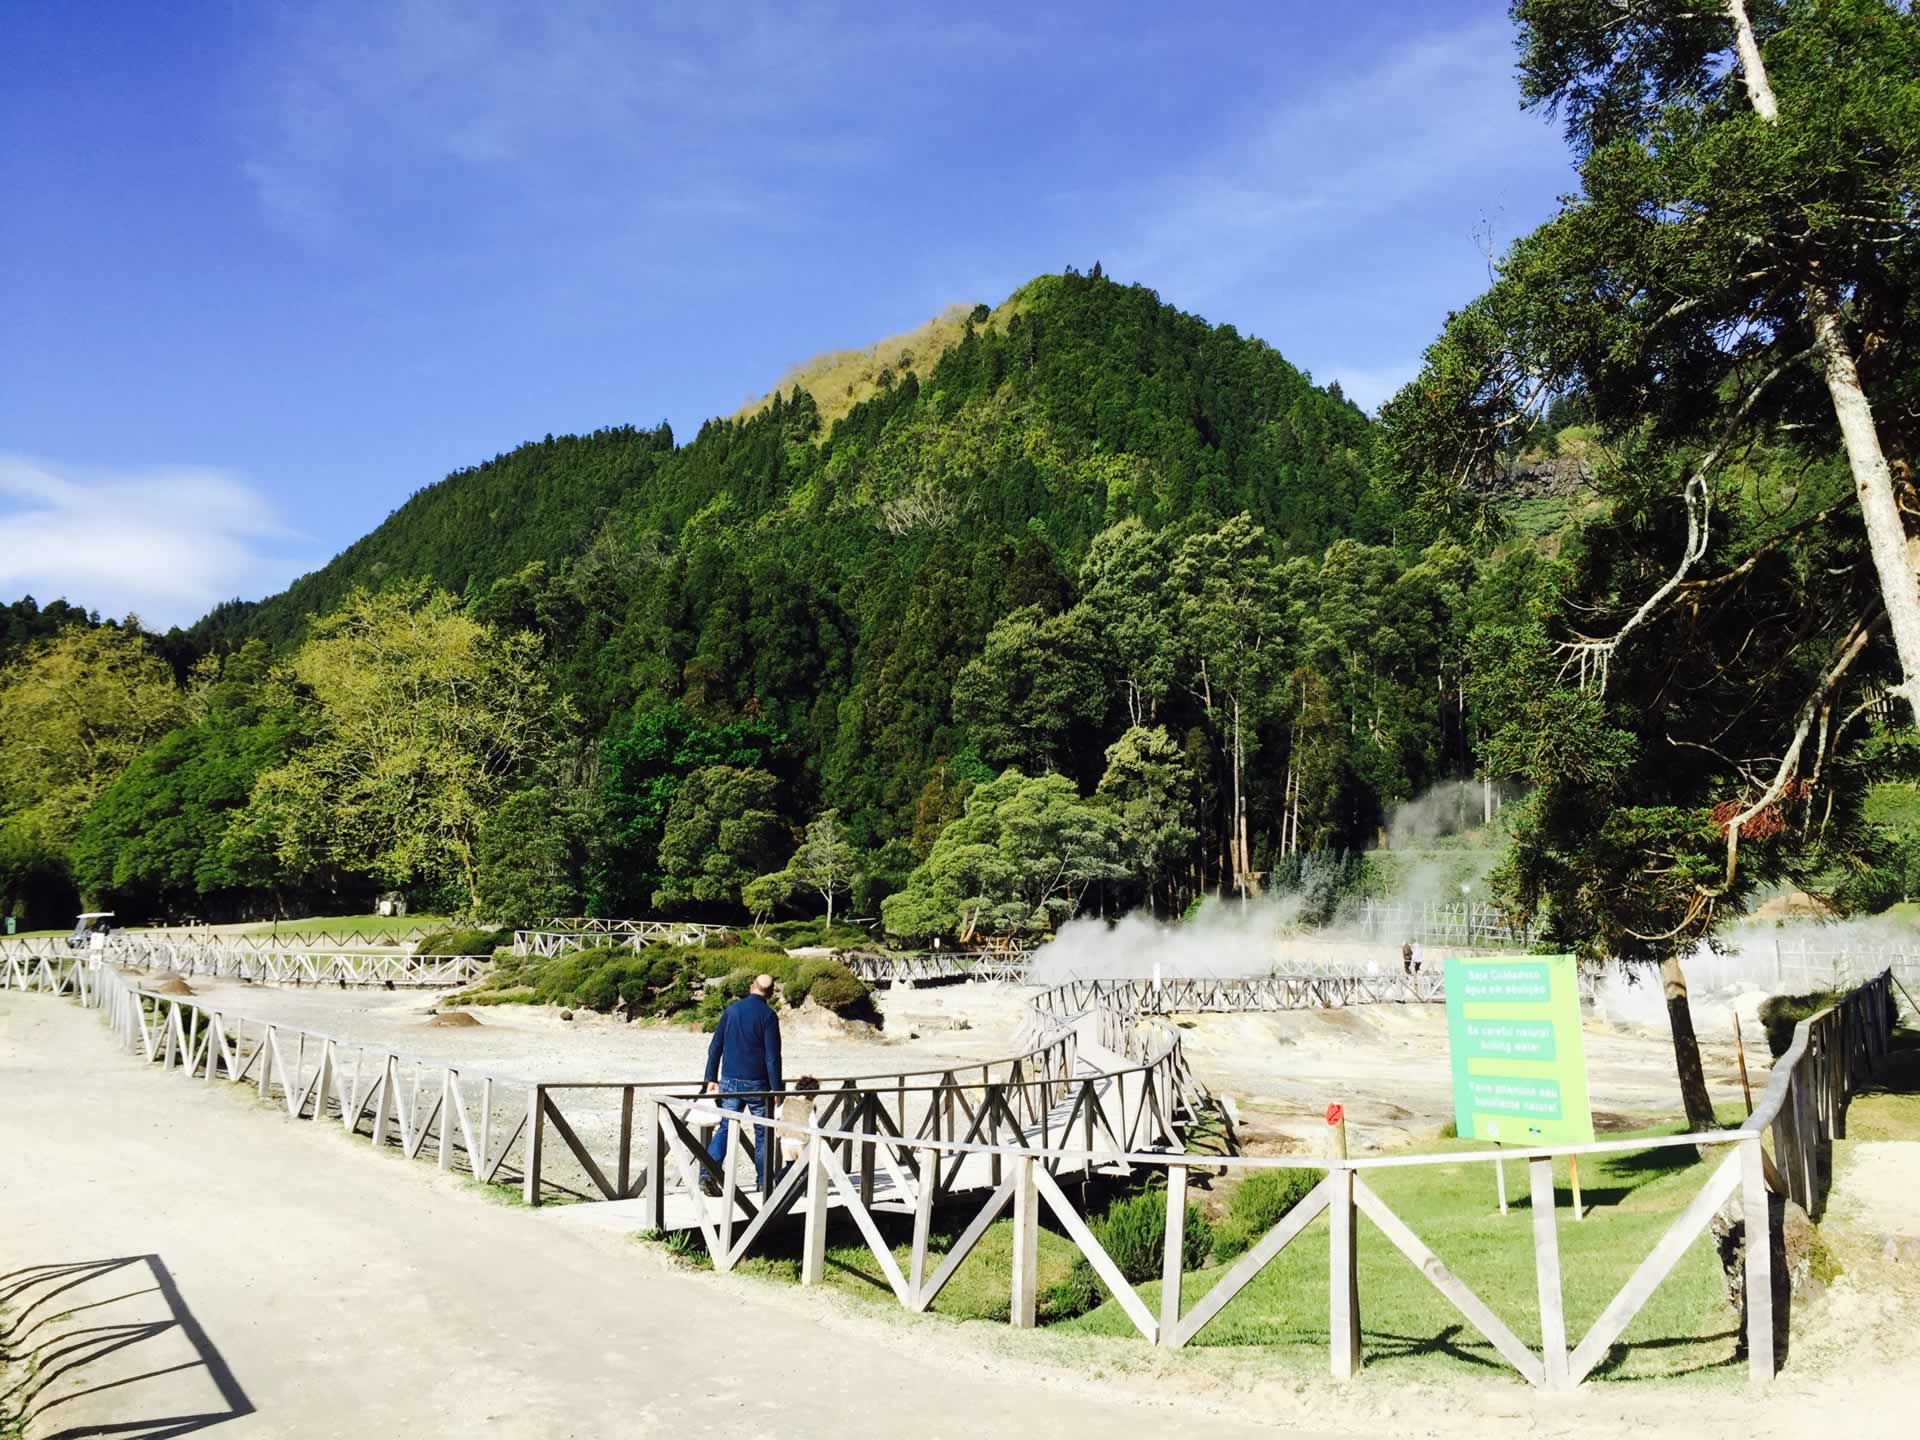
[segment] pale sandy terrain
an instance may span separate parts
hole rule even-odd
[[[1254,1149],[1284,1149],[1299,1143],[1319,1144],[1327,1103],[1337,1101],[1345,1107],[1351,1145],[1363,1150],[1395,1148],[1431,1139],[1453,1116],[1444,1009],[1437,1005],[1378,1005],[1326,1011],[1182,1017],[1188,1056],[1196,1072],[1217,1092],[1232,1099],[1244,1122],[1242,1140]],[[1589,1021],[1584,1028],[1591,1104],[1600,1128],[1677,1117],[1680,1105],[1671,1041],[1663,1029]],[[1733,1103],[1742,1095],[1730,1031],[1726,1045],[1703,1045],[1710,1089],[1716,1099]],[[1765,1053],[1748,1056],[1757,1080]]]

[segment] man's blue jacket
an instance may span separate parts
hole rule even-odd
[[[780,1031],[778,1017],[764,998],[751,994],[730,1004],[723,1012],[709,1046],[704,1079],[709,1082],[722,1078],[748,1089],[776,1091],[783,1089]]]

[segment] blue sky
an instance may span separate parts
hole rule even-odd
[[[188,622],[223,596],[269,594],[372,527],[417,488],[532,437],[667,417],[683,440],[806,357],[911,328],[952,302],[997,301],[1034,274],[1094,262],[1212,320],[1236,324],[1371,408],[1409,376],[1445,314],[1486,284],[1489,255],[1545,217],[1575,177],[1551,123],[1519,112],[1502,3],[962,6],[433,0],[87,5],[11,0],[0,13],[0,314],[0,597],[57,595],[159,625]]]

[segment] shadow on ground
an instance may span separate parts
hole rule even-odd
[[[79,1440],[83,1437],[126,1437],[131,1440],[160,1440],[194,1433],[254,1413],[254,1406],[187,1304],[160,1256],[150,1255],[27,1266],[0,1275],[0,1428],[12,1424],[42,1440]]]

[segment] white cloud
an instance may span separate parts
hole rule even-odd
[[[239,594],[256,596],[278,588],[309,565],[296,552],[300,539],[286,528],[267,499],[243,479],[209,467],[170,467],[135,470],[87,469],[0,454],[0,595],[32,594],[43,601],[59,598],[117,617],[134,611],[152,629],[192,622],[215,603]]]

